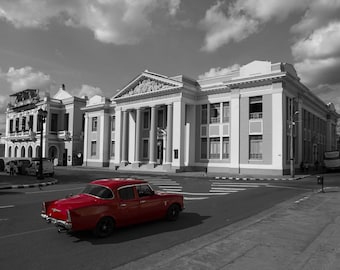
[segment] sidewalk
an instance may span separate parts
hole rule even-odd
[[[55,178],[46,177],[42,180],[38,180],[35,176],[19,175],[10,176],[9,174],[2,172],[0,172],[0,190],[9,189],[17,189],[26,188],[39,187],[56,184],[58,182]]]
[[[119,267],[114,269],[122,270],[135,269],[177,269],[191,269],[198,270],[203,269],[248,270],[309,270],[313,269],[336,270],[340,269],[340,188],[328,188],[325,193],[309,193],[281,204],[269,210],[252,217],[198,238]]]

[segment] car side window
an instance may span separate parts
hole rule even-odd
[[[154,194],[154,193],[150,186],[148,185],[139,185],[135,188],[137,188],[137,190],[139,197],[141,197],[150,196]]]
[[[118,190],[118,192],[120,199],[125,200],[131,200],[135,198],[134,191],[133,187],[124,187],[126,188],[122,188]]]

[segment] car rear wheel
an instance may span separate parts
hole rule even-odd
[[[173,221],[177,220],[179,215],[180,209],[179,205],[175,204],[173,204],[168,208],[167,213],[166,217],[168,219],[166,220]]]
[[[112,218],[110,217],[102,217],[98,222],[94,231],[95,236],[99,237],[100,238],[107,237],[113,233],[114,227],[114,222]]]

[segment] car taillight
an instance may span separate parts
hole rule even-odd
[[[42,213],[46,213],[46,206],[45,202],[42,203],[42,207],[41,211]]]
[[[72,223],[71,222],[71,217],[70,210],[67,210],[67,218],[66,222]]]

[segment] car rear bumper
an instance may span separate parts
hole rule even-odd
[[[72,224],[73,223],[62,220],[59,220],[46,215],[47,214],[41,214],[41,217],[46,220],[47,223],[51,223],[56,225],[57,227],[61,227],[67,230],[71,230],[72,228]]]

